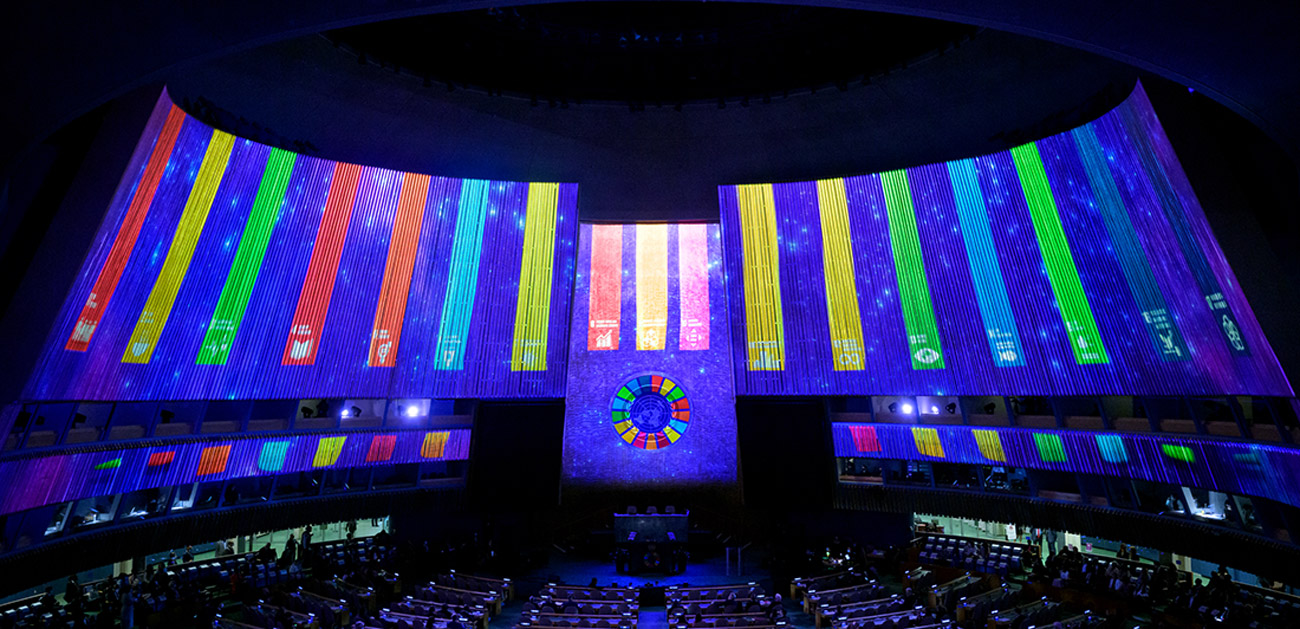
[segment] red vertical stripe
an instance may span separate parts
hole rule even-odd
[[[186,116],[177,106],[173,104],[166,119],[109,253],[81,312],[76,325],[64,348],[73,351],[86,351],[92,336],[105,311],[132,252]]]
[[[878,452],[882,450],[874,427],[868,426],[849,426],[856,449],[859,453]]]
[[[399,342],[427,196],[431,176],[406,173],[404,176],[391,238],[382,286],[376,310],[370,347],[368,365],[372,367],[388,367],[394,365]]]
[[[678,226],[678,259],[680,319],[679,350],[707,350],[709,346],[710,316],[708,264],[708,226],[703,224],[684,224]]]
[[[282,358],[282,365],[310,365],[314,363],[330,301],[357,190],[359,186],[362,167],[354,164],[336,163],[324,211],[317,233],[312,254]]]
[[[155,452],[151,454],[146,467],[153,467],[166,465],[171,463],[175,456],[175,451],[165,451],[161,452]]]
[[[623,225],[593,225],[591,255],[588,350],[617,350],[619,346],[619,332],[621,308],[622,244]]]
[[[365,462],[369,463],[389,461],[392,457],[394,451],[396,439],[396,435],[376,435],[372,439]]]

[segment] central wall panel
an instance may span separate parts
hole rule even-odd
[[[737,481],[736,424],[719,227],[715,224],[582,224],[580,230],[570,346],[564,434],[563,485],[569,494],[592,489],[667,489],[700,488],[728,491]]]

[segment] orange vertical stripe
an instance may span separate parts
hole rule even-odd
[[[375,314],[368,363],[370,367],[392,367],[395,363],[411,278],[417,251],[420,232],[431,176],[406,173],[404,177],[397,207],[381,291]]]

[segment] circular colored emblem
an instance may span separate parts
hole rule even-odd
[[[689,400],[681,386],[663,374],[651,373],[634,377],[620,387],[611,401],[611,415],[614,427],[627,444],[647,450],[656,450],[664,448],[678,441],[689,427],[690,415]]]

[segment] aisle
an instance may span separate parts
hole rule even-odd
[[[668,629],[669,625],[665,608],[657,606],[653,608],[641,608],[638,614],[638,621],[637,625],[638,629]]]

